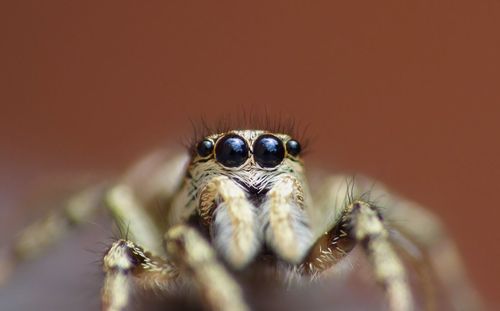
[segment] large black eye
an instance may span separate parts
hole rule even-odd
[[[209,156],[212,152],[214,147],[214,145],[212,141],[207,139],[205,139],[198,143],[198,144],[196,148],[197,152],[200,157],[205,157]]]
[[[295,156],[299,155],[299,154],[301,151],[301,147],[298,141],[291,139],[286,144],[287,151],[289,155]]]
[[[283,144],[280,139],[272,135],[261,135],[255,142],[253,146],[253,151],[255,160],[261,167],[268,168],[275,167],[283,161],[285,152]]]
[[[246,143],[243,138],[239,136],[234,134],[230,134],[223,137],[217,142],[215,152],[217,161],[223,165],[227,167],[237,167],[243,164],[247,160],[249,151]]]

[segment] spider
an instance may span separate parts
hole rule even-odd
[[[336,271],[355,248],[360,248],[368,260],[375,280],[384,290],[388,310],[407,311],[419,308],[438,309],[434,289],[441,285],[452,310],[471,310],[480,308],[477,299],[465,276],[458,254],[436,218],[417,204],[390,193],[383,186],[363,177],[354,180],[341,175],[316,174],[309,185],[305,174],[301,143],[293,134],[270,130],[225,130],[203,135],[191,145],[190,154],[160,151],[142,160],[115,183],[89,187],[73,196],[62,210],[56,211],[25,230],[6,252],[0,266],[0,280],[19,263],[39,253],[71,227],[89,220],[100,205],[105,205],[124,234],[109,247],[101,262],[105,276],[102,291],[102,310],[113,311],[124,310],[130,303],[130,294],[135,286],[154,291],[173,291],[182,286],[193,287],[208,309],[219,311],[246,311],[251,309],[245,299],[245,293],[235,277],[241,271],[261,266],[269,267],[274,276],[287,281],[320,278],[328,271]],[[412,264],[419,272],[418,282],[423,289],[424,303],[417,303],[405,262]]]

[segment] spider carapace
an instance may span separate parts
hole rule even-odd
[[[67,228],[91,218],[101,199],[125,234],[111,245],[104,257],[103,264],[105,279],[102,291],[103,310],[124,310],[129,303],[132,289],[139,286],[147,290],[170,291],[183,286],[193,286],[210,310],[236,311],[251,310],[245,300],[245,293],[233,275],[259,261],[271,266],[277,278],[302,280],[316,279],[326,271],[334,270],[355,247],[360,248],[367,258],[373,272],[373,278],[384,289],[388,310],[405,311],[421,308],[436,308],[436,295],[428,294],[416,300],[402,256],[408,257],[441,286],[451,309],[470,310],[477,307],[477,300],[464,275],[460,261],[452,242],[447,238],[435,217],[414,203],[387,192],[385,188],[364,178],[351,179],[345,176],[320,174],[314,178],[314,184],[308,184],[303,165],[301,145],[298,139],[285,133],[261,130],[229,130],[203,136],[191,145],[189,156],[168,151],[160,151],[145,158],[112,185],[90,187],[72,197],[64,211],[54,213],[50,221],[41,221],[30,227],[11,247],[7,265],[12,266],[42,249],[64,231],[53,228]],[[420,287],[429,287],[428,278],[422,277]],[[159,214],[157,202],[162,202]],[[439,268],[448,264],[446,271]]]

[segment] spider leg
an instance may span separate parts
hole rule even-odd
[[[481,300],[468,278],[457,248],[437,217],[426,209],[412,202],[393,194],[381,184],[362,176],[357,177],[355,183],[353,178],[339,175],[320,180],[322,184],[315,188],[320,190],[315,195],[316,200],[313,208],[308,212],[316,230],[317,240],[303,264],[299,266],[299,272],[304,274],[317,275],[333,266],[343,258],[353,247],[353,239],[348,233],[349,223],[345,217],[345,204],[355,198],[364,198],[370,201],[375,201],[377,206],[384,217],[384,223],[389,233],[388,239],[395,249],[416,272],[417,284],[422,290],[424,306],[426,310],[437,310],[444,304],[452,304],[446,307],[452,310],[483,310]]]
[[[147,156],[130,169],[107,193],[105,198],[106,206],[110,211],[121,233],[128,235],[121,237],[135,242],[156,255],[163,255],[164,251],[161,237],[162,231],[165,226],[165,213],[164,209],[168,206],[167,202],[171,199],[181,182],[187,155],[164,150],[160,150]]]
[[[102,310],[107,311],[119,311],[124,309],[128,304],[133,283],[141,285],[145,288],[157,288],[167,290],[177,285],[176,281],[179,275],[177,268],[171,263],[146,251],[143,248],[128,240],[121,239],[113,243],[111,247],[103,258],[103,269],[105,273],[105,278],[102,290]]]
[[[392,243],[416,271],[424,297],[426,310],[434,310],[445,307],[454,310],[483,310],[482,303],[480,297],[470,281],[458,250],[440,220],[432,212],[417,204],[392,193],[383,185],[366,178],[362,177],[357,179],[356,186],[360,188],[359,192],[367,193],[376,202],[377,206],[382,206],[385,221],[390,229],[390,238]]]
[[[25,261],[35,258],[52,245],[58,241],[64,236],[73,228],[90,220],[100,207],[105,187],[104,183],[99,185],[87,188],[71,196],[68,200],[64,201],[62,209],[53,209],[48,215],[25,228],[13,242],[10,246],[0,249],[0,285],[4,284],[15,269],[17,265]]]
[[[224,311],[245,311],[249,310],[243,299],[242,291],[240,287],[227,271],[223,265],[218,261],[214,250],[196,230],[185,225],[177,225],[168,230],[165,236],[167,253],[179,267],[185,269],[189,276],[190,275],[201,294],[211,310]]]
[[[138,200],[133,190],[125,184],[118,184],[113,187],[107,192],[106,199],[106,206],[111,211],[114,221],[119,228],[123,238],[130,240],[142,246],[149,251],[156,255],[160,255],[164,254],[160,232],[156,225]]]
[[[107,191],[105,198],[106,206],[110,211],[115,222],[121,231],[122,238],[113,243],[103,259],[103,269],[105,273],[105,279],[101,293],[102,309],[106,311],[122,311],[128,304],[133,286],[140,285],[144,288],[167,290],[177,286],[178,271],[174,264],[167,260],[160,257],[165,254],[160,232],[148,213],[142,202],[128,183],[123,182],[114,186]]]
[[[410,258],[423,276],[424,290],[427,294],[428,310],[436,309],[437,298],[436,293],[438,289],[436,285],[440,285],[444,291],[444,295],[451,304],[452,310],[483,310],[482,303],[479,295],[470,282],[458,250],[454,243],[439,220],[433,214],[414,203],[403,199],[394,197],[395,202],[391,206],[387,213],[392,217],[388,221],[393,229],[391,236],[396,246]]]
[[[314,276],[318,275],[332,267],[342,259],[353,249],[356,244],[360,245],[368,258],[374,272],[375,279],[384,289],[388,300],[390,311],[414,310],[413,297],[407,278],[407,272],[396,251],[391,244],[389,233],[386,223],[381,218],[379,209],[363,201],[353,201],[354,196],[358,196],[358,191],[353,184],[346,183],[346,178],[339,176],[324,181],[322,195],[317,197],[316,208],[321,209],[320,213],[315,214],[311,212],[309,214],[314,224],[319,227],[316,231],[317,239],[305,260],[297,269],[299,273]],[[331,219],[320,218],[320,214],[327,215]]]
[[[141,200],[127,184],[118,184],[108,191],[106,202],[122,232],[127,231],[127,240],[116,241],[104,258],[104,270],[106,274],[102,295],[103,307],[106,311],[122,310],[128,303],[132,285],[139,283],[146,287],[153,287],[166,290],[177,285],[178,269],[185,269],[199,289],[209,307],[214,310],[247,310],[242,298],[241,290],[222,265],[217,260],[215,253],[209,244],[195,230],[185,226],[176,226],[167,231],[165,239],[168,261],[154,255],[163,254],[160,236],[147,211],[142,207]],[[227,208],[238,206],[241,201],[231,202],[234,196],[225,197],[224,189],[232,193],[232,189],[218,187],[217,191],[222,191],[221,197],[226,198]],[[156,250],[151,253],[144,250]]]
[[[5,283],[18,265],[25,261],[36,257],[49,247],[57,242],[76,226],[83,224],[90,220],[103,205],[103,198],[107,198],[106,202],[109,208],[117,219],[122,232],[130,232],[129,227],[133,219],[125,212],[129,211],[121,207],[123,201],[128,202],[128,206],[135,205],[134,210],[139,210],[148,202],[160,197],[168,201],[176,190],[182,178],[182,172],[187,156],[165,150],[161,150],[148,156],[133,167],[120,179],[119,186],[113,188],[105,195],[110,182],[86,188],[78,192],[63,202],[62,208],[55,208],[46,216],[25,228],[9,246],[0,246],[0,286]],[[154,239],[142,238],[149,234],[141,235],[141,230],[133,230],[135,234],[142,236],[141,240],[147,240],[146,245],[154,252],[162,253],[160,233]],[[138,211],[139,215],[144,216],[146,212]],[[131,196],[130,189],[135,189]],[[140,217],[141,220],[147,217]],[[141,222],[140,226],[145,223]]]
[[[131,241],[120,239],[114,243],[104,257],[103,266],[105,277],[104,285],[102,291],[102,310],[107,311],[121,311],[128,305],[132,289],[135,283],[141,285],[145,288],[154,288],[167,291],[177,286],[180,275],[179,269],[183,269],[187,275],[191,278],[210,309],[220,311],[247,311],[248,309],[242,297],[242,292],[239,286],[226,270],[222,264],[218,262],[215,252],[208,243],[199,235],[195,229],[182,225],[171,228],[165,235],[166,250],[172,261],[166,260],[153,255]]]
[[[389,233],[379,214],[375,208],[366,202],[359,201],[355,201],[347,207],[345,216],[349,219],[352,232],[356,240],[360,243],[366,254],[373,268],[376,281],[382,285],[386,293],[388,299],[390,310],[398,311],[409,310],[414,310],[413,299],[406,272],[401,260],[392,246],[389,239]]]

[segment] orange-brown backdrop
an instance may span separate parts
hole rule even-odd
[[[500,2],[492,0],[464,1],[281,1],[260,3],[189,1],[130,2],[124,1],[22,1],[0,4],[0,191],[1,243],[6,242],[25,222],[26,212],[19,207],[30,188],[48,174],[93,171],[118,171],[148,150],[185,137],[190,131],[189,118],[197,120],[201,115],[212,121],[225,113],[238,114],[242,109],[287,114],[310,126],[310,132],[314,137],[308,161],[322,164],[328,168],[362,172],[382,180],[401,193],[426,205],[443,219],[459,245],[474,281],[493,304],[498,303],[500,265],[498,193],[500,181],[500,121]]]

